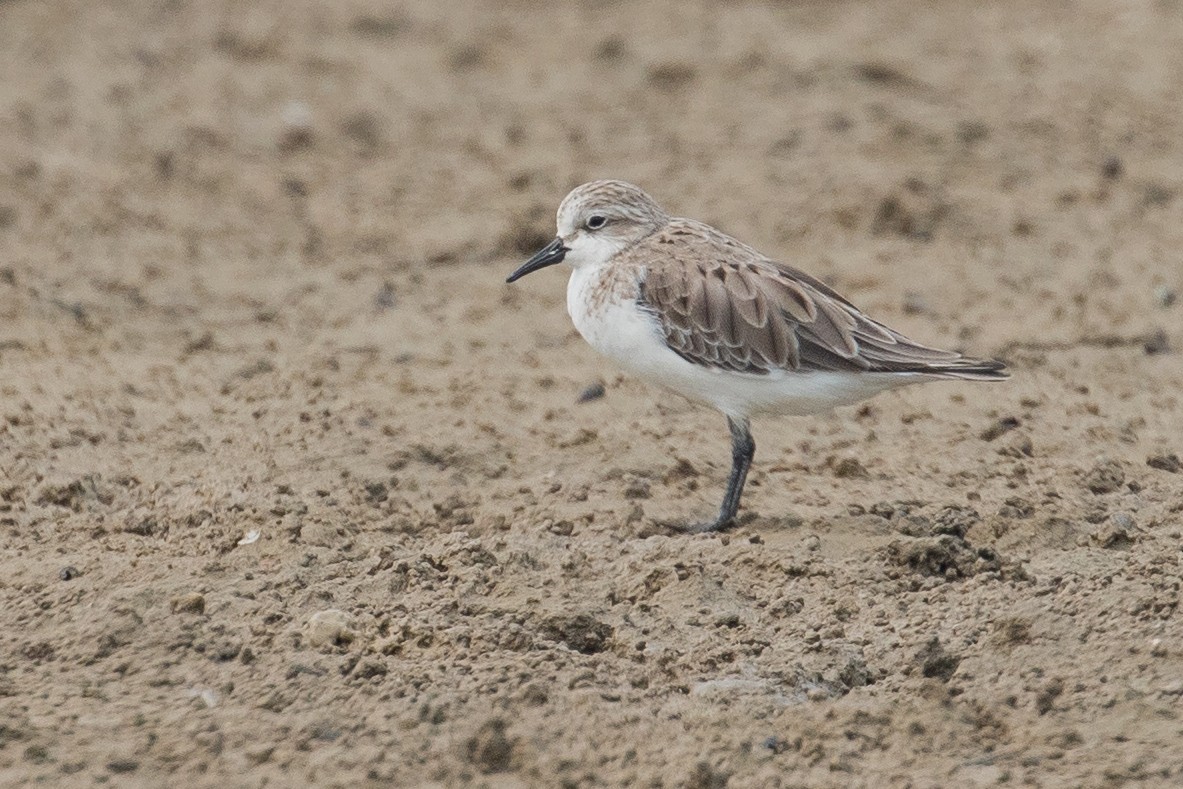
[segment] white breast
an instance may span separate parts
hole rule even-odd
[[[658,320],[632,298],[598,298],[604,267],[587,265],[575,268],[568,283],[567,309],[577,330],[592,347],[638,377],[670,388],[689,398],[710,404],[730,416],[740,418],[762,413],[806,415],[857,402],[885,390],[923,380],[923,376],[886,373],[855,373],[778,371],[765,375],[732,372],[694,364],[682,358],[666,345]]]
[[[567,307],[573,322],[579,332],[592,347],[632,371],[642,375],[656,364],[660,367],[660,358],[666,354],[679,358],[666,347],[657,321],[649,314],[641,309],[633,298],[613,299],[610,294],[605,298],[601,292],[603,288],[602,278],[606,268],[599,266],[582,266],[574,270],[568,284]]]

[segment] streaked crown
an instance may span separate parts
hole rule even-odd
[[[649,232],[657,229],[669,221],[669,215],[642,189],[630,183],[618,180],[597,180],[576,187],[561,201],[557,214],[557,223],[560,236],[567,237],[582,228],[588,227],[588,221],[594,217],[602,217],[608,223],[618,223]]]

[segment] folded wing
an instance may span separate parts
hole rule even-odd
[[[768,260],[746,246],[725,237],[718,241],[698,236],[694,254],[649,268],[640,288],[640,299],[656,316],[670,348],[691,363],[736,372],[764,375],[774,370],[811,371],[921,373],[941,377],[993,380],[1007,377],[1001,362],[967,358],[958,353],[920,345],[865,315],[822,282],[794,268]],[[680,233],[681,250],[687,250],[685,233]],[[669,246],[652,252],[667,252]]]

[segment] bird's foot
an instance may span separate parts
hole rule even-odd
[[[709,522],[693,522],[684,526],[682,530],[686,533],[691,534],[703,534],[723,531],[731,527],[735,524],[735,519],[729,519],[725,520],[717,519]]]
[[[681,529],[684,533],[693,534],[701,534],[723,532],[748,523],[756,518],[755,513],[746,513],[742,515],[719,517],[712,521],[704,523],[692,523],[685,526]]]
[[[668,535],[687,534],[702,534],[722,532],[735,526],[735,520],[723,521],[719,519],[705,522],[699,521],[686,522],[685,520],[675,518],[654,520],[652,524],[656,529],[655,533],[663,533]]]

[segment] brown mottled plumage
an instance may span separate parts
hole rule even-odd
[[[639,281],[639,302],[653,310],[670,348],[691,363],[744,373],[767,373],[776,369],[803,371],[922,373],[936,377],[997,380],[1004,365],[922,345],[870,318],[822,282],[793,267],[773,261],[749,247],[698,221],[676,218],[618,255],[618,266],[647,260],[644,277]]]

